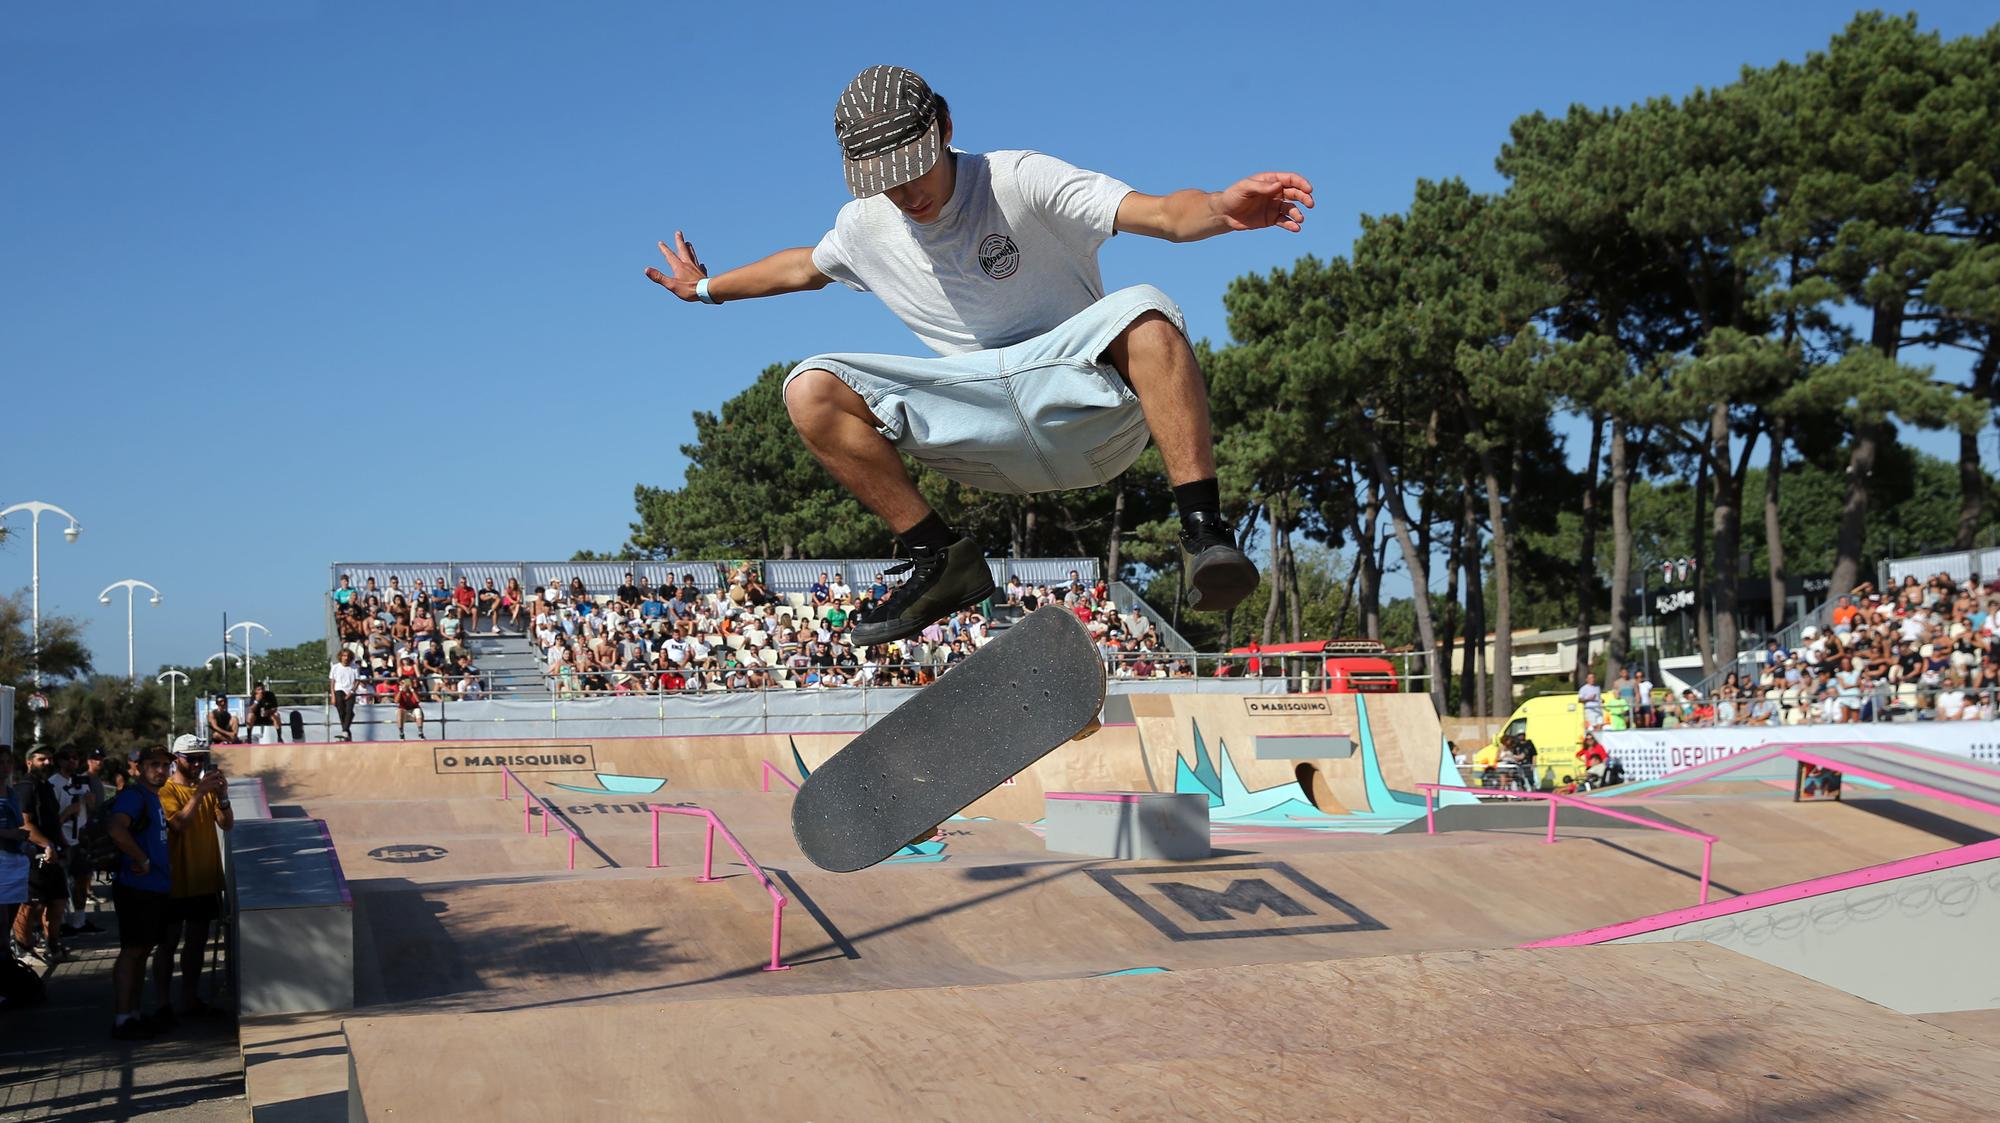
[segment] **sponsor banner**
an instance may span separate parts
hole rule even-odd
[[[1765,727],[1684,727],[1600,732],[1597,736],[1609,753],[1623,763],[1628,781],[1645,781],[1778,743],[1819,743],[1890,742],[1941,753],[1968,757],[1989,764],[2000,764],[2000,722],[1892,723]]]
[[[1323,697],[1285,696],[1252,696],[1245,698],[1246,711],[1249,716],[1276,716],[1331,715],[1330,701]]]
[[[594,749],[590,743],[570,744],[517,744],[493,747],[433,748],[434,770],[439,775],[497,773],[504,767],[515,772],[550,772],[595,771]]]

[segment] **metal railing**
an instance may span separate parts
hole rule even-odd
[[[1590,801],[1554,793],[1472,788],[1454,785],[1419,783],[1415,787],[1425,792],[1427,834],[1435,835],[1435,809],[1437,792],[1456,791],[1497,798],[1538,799],[1550,804],[1545,844],[1556,843],[1557,813],[1561,806],[1581,807],[1594,813],[1646,827],[1701,840],[1704,846],[1700,882],[1699,904],[1707,904],[1710,892],[1713,846],[1719,839],[1715,836],[1611,809]]]
[[[719,880],[712,875],[713,843],[718,831],[769,894],[773,904],[769,963],[761,969],[768,971],[783,971],[791,968],[781,962],[781,946],[783,913],[787,900],[772,880],[712,810],[693,805],[648,804],[652,828],[652,847],[651,868],[661,868],[660,815],[672,814],[703,818],[706,822],[702,873],[696,880],[701,884]]]
[[[557,821],[567,836],[567,870],[575,870],[575,852],[578,834],[566,816],[560,816],[553,806],[536,793],[507,766],[502,765],[500,770],[503,782],[502,800],[511,800],[511,786],[520,786],[523,798],[523,834],[532,833],[532,805],[539,805],[542,813],[542,836],[547,837],[549,833],[549,824],[552,819]]]
[[[760,791],[767,794],[770,790],[770,781],[774,776],[795,794],[800,791],[800,785],[792,780],[768,760],[760,760]]]
[[[1109,587],[1110,599],[1120,613],[1131,613],[1135,610],[1153,626],[1168,649],[1177,652],[1194,652],[1194,645],[1173,628],[1168,620],[1139,595],[1137,591],[1123,581],[1115,581]]]

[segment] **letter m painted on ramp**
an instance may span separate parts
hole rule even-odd
[[[1375,931],[1387,927],[1360,909],[1281,862],[1246,862],[1242,863],[1184,864],[1088,870],[1087,875],[1167,938],[1177,941]]]
[[[1253,914],[1266,907],[1280,917],[1312,916],[1312,910],[1289,897],[1263,879],[1240,879],[1231,881],[1227,889],[1220,892],[1181,882],[1157,882],[1151,887],[1169,899],[1188,915],[1199,921],[1229,921],[1235,913]]]

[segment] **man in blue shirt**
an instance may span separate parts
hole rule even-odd
[[[158,1028],[138,1014],[147,961],[165,932],[172,887],[166,818],[157,792],[168,776],[172,758],[167,748],[155,746],[142,750],[136,763],[136,782],[125,788],[110,804],[107,833],[121,854],[113,895],[120,936],[120,951],[114,967],[115,1018],[112,1036],[123,1041],[154,1037]]]

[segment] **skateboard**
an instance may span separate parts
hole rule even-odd
[[[1067,609],[1055,604],[1027,615],[856,738],[808,776],[792,803],[793,834],[804,855],[818,867],[836,872],[853,872],[881,862],[1067,741],[1094,733],[1106,693],[1103,663],[1084,625]]]

